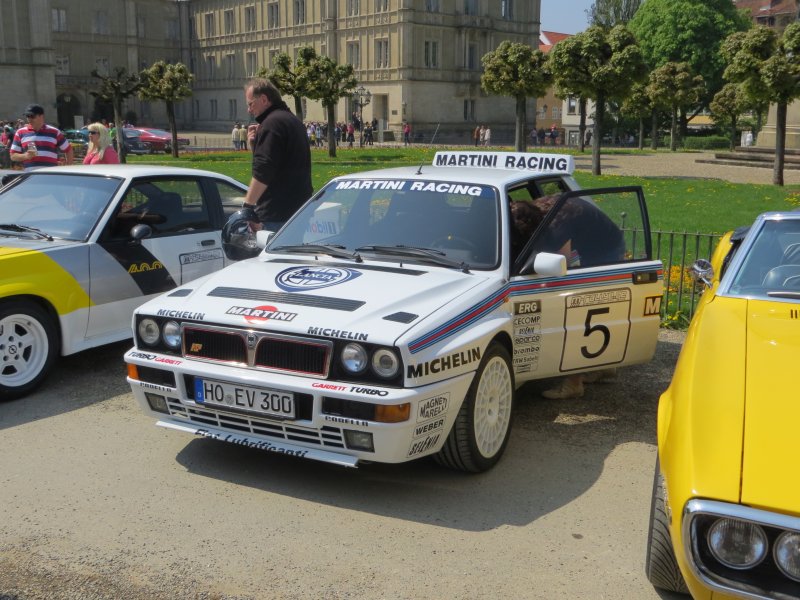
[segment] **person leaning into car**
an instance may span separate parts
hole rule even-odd
[[[18,129],[14,136],[10,151],[10,158],[12,162],[22,163],[24,170],[30,170],[45,167],[58,165],[58,150],[65,154],[65,164],[70,165],[73,161],[73,150],[69,141],[60,130],[45,123],[44,108],[39,104],[29,104],[26,109],[24,115],[28,121],[27,125]]]
[[[310,148],[304,125],[288,108],[276,87],[266,79],[253,79],[245,86],[245,96],[249,114],[259,123],[248,126],[248,140],[253,151],[252,174],[250,185],[243,204],[253,207],[260,224],[251,224],[251,228],[277,231],[312,195]]]

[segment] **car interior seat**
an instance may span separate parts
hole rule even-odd
[[[167,231],[175,231],[180,229],[184,222],[184,215],[182,199],[179,193],[172,192],[163,192],[156,200],[153,204],[152,211],[163,216],[164,220],[156,226],[157,230],[162,232]]]
[[[781,289],[800,290],[800,264],[790,264],[788,265],[782,265],[773,268],[765,275],[762,286],[767,290],[774,289]]]

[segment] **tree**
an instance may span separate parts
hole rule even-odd
[[[555,76],[555,82],[558,90],[595,100],[595,115],[592,145],[592,171],[594,175],[601,175],[600,147],[606,102],[613,99],[623,100],[635,82],[642,80],[646,74],[646,67],[633,35],[622,25],[618,25],[609,30],[594,24],[583,32],[559,42],[550,52],[550,67]]]
[[[629,23],[632,19],[644,0],[596,0],[586,12],[590,24],[594,25],[598,25],[609,29],[616,25]]]
[[[633,117],[639,121],[638,148],[643,150],[645,128],[644,124],[646,118],[652,116],[653,108],[653,104],[648,94],[644,83],[637,83],[631,89],[622,106],[622,112],[629,117]]]
[[[766,100],[776,104],[776,141],[773,183],[782,186],[784,182],[783,174],[785,158],[786,126],[788,106],[794,99],[800,98],[800,22],[796,22],[788,26],[780,39],[774,30],[763,27],[757,27],[746,32],[733,34],[726,39],[722,47],[722,53],[728,65],[724,72],[725,78],[730,81],[742,84],[742,89],[751,101],[757,102]]]
[[[167,114],[172,140],[172,156],[177,158],[179,154],[178,141],[174,105],[192,95],[191,84],[194,78],[185,64],[179,62],[174,64],[163,61],[157,61],[148,69],[142,70],[140,74],[142,85],[138,92],[140,98],[147,101],[158,100],[163,100],[166,105]]]
[[[304,86],[305,80],[299,77],[298,70],[307,62],[317,56],[315,50],[308,45],[299,49],[294,71],[292,68],[292,58],[286,53],[280,53],[276,55],[273,69],[269,70],[265,68],[260,69],[257,76],[268,78],[278,89],[284,95],[291,95],[294,99],[296,117],[303,121],[303,114],[302,99],[308,95]]]
[[[678,63],[668,62],[651,72],[647,92],[655,106],[669,108],[671,117],[670,140],[670,150],[674,152],[677,148],[678,128],[678,112],[696,104],[704,91],[704,83],[701,76],[693,74],[688,63]]]
[[[481,86],[489,94],[514,97],[516,104],[515,147],[516,151],[525,151],[527,139],[525,131],[527,122],[526,105],[528,97],[536,98],[544,96],[553,79],[549,69],[546,54],[525,44],[504,41],[495,50],[484,55],[482,59],[484,71],[481,77]]]
[[[326,110],[329,156],[336,157],[335,120],[334,110],[340,98],[347,97],[352,94],[358,84],[352,65],[340,65],[330,57],[317,55],[313,48],[309,48],[312,52],[306,52],[302,63],[298,60],[297,76],[301,86],[309,99],[318,100]]]
[[[714,121],[720,126],[725,127],[729,127],[730,139],[730,149],[732,152],[735,148],[737,136],[737,128],[739,116],[746,108],[747,100],[745,95],[738,84],[727,83],[714,97],[710,104],[710,108]]]
[[[692,72],[702,76],[707,89],[699,105],[706,106],[715,93],[722,88],[725,64],[719,52],[722,42],[733,32],[747,30],[750,26],[750,20],[743,12],[739,11],[731,0],[648,0],[642,4],[629,25],[637,40],[648,67],[653,70],[669,62],[688,63]]]
[[[142,85],[140,75],[135,73],[129,74],[125,67],[116,67],[112,75],[106,76],[99,73],[96,69],[91,71],[91,76],[100,79],[99,89],[89,93],[94,97],[112,104],[114,112],[114,121],[116,128],[117,148],[119,148],[119,156],[122,163],[126,163],[126,156],[123,135],[122,105],[125,99],[136,94]]]

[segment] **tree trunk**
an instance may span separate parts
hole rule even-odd
[[[785,101],[777,103],[775,160],[773,174],[773,184],[783,186],[784,184],[784,166],[785,154],[786,132],[788,105]]]
[[[114,98],[113,102],[114,110],[114,119],[116,130],[117,146],[119,159],[122,164],[126,163],[127,152],[124,143],[122,115],[122,98]]]
[[[658,112],[655,108],[652,112],[651,123],[651,150],[657,150],[658,146]]]
[[[295,105],[295,114],[301,121],[305,120],[303,119],[302,98],[299,96],[293,96]]]
[[[638,149],[643,151],[644,143],[645,125],[645,121],[644,117],[640,117],[639,122],[639,132]]]
[[[329,151],[329,157],[334,158],[336,157],[336,146],[338,142],[335,135],[335,117],[334,112],[335,104],[326,105],[327,123],[327,132]]]
[[[737,119],[738,115],[735,114],[731,115],[730,146],[730,150],[731,152],[735,151],[736,141]]]
[[[671,120],[670,137],[670,150],[674,153],[677,149],[677,139],[678,117],[678,111],[677,107],[673,107],[672,110]]]
[[[165,101],[167,111],[167,115],[170,128],[172,143],[171,153],[174,158],[179,158],[178,142],[176,122],[175,121],[174,104],[170,99]]]
[[[526,137],[525,130],[527,117],[526,112],[526,97],[524,95],[516,97],[516,113],[515,136],[515,150],[519,152],[526,152]]]
[[[596,176],[601,175],[601,162],[600,158],[601,138],[602,127],[605,111],[605,99],[602,93],[597,95],[595,109],[594,132],[592,143],[592,174]]]
[[[581,96],[579,99],[579,113],[580,117],[579,128],[579,149],[582,154],[585,150],[585,143],[586,121],[586,111],[587,101],[585,97]]]

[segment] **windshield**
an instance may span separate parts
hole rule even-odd
[[[99,176],[34,173],[20,177],[14,184],[8,186],[0,192],[0,224],[32,228],[55,238],[82,241],[86,239],[113,197],[121,182],[119,179]],[[0,229],[0,237],[13,235],[25,238],[29,235],[7,229]]]
[[[417,180],[378,180],[344,179],[332,182],[312,201],[305,205],[270,243],[267,250],[295,252],[300,245],[333,245],[340,251],[356,251],[365,258],[373,256],[396,262],[445,262],[434,257],[444,257],[457,265],[464,263],[471,268],[480,269],[496,268],[499,260],[498,194],[494,187],[461,183]],[[424,249],[436,251],[427,254],[410,249]]]
[[[762,296],[772,298],[800,299],[800,219],[766,219],[756,235],[730,286],[730,293],[746,296]]]

